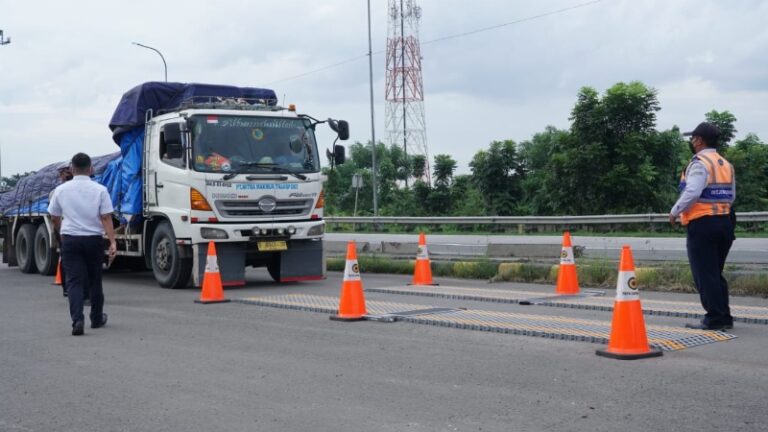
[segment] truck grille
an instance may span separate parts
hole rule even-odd
[[[297,200],[278,200],[275,209],[267,214],[259,208],[258,200],[218,200],[214,203],[220,214],[224,217],[241,217],[264,216],[299,216],[308,214],[311,210],[313,200],[306,200],[301,199]]]

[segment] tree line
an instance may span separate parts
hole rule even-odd
[[[448,154],[435,155],[430,167],[422,155],[408,156],[399,146],[377,143],[375,148],[378,165],[379,214],[386,216],[579,215],[596,214],[667,213],[677,199],[680,174],[693,154],[678,127],[663,131],[656,129],[656,114],[660,109],[656,90],[640,82],[616,83],[601,95],[592,87],[582,87],[571,112],[569,129],[563,130],[549,126],[526,141],[495,141],[476,153],[469,164],[471,175],[456,175],[457,162]],[[737,181],[737,197],[735,206],[738,211],[768,211],[768,146],[754,133],[734,142],[737,118],[728,111],[712,110],[704,114],[705,119],[718,125],[721,131],[719,151],[735,166]],[[363,186],[359,191],[357,215],[373,215],[371,145],[358,142],[350,146],[348,163],[325,170],[328,180],[325,189],[326,215],[352,215],[355,210],[355,190],[351,187],[353,174],[363,175]]]

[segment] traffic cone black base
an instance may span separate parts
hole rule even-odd
[[[195,298],[194,303],[203,304],[209,304],[222,303],[226,303],[231,301],[230,299],[218,300],[210,300],[208,301],[196,299]]]
[[[331,315],[329,318],[330,320],[335,321],[351,322],[358,321],[362,321],[366,319],[364,316],[360,317],[348,318],[342,317],[335,315]]]
[[[644,353],[626,354],[620,354],[609,352],[603,349],[596,350],[596,355],[614,359],[625,360],[633,360],[654,357],[658,357],[663,355],[663,351],[653,348],[651,348],[649,352]]]

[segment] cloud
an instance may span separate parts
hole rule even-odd
[[[289,2],[235,0],[168,2],[136,0],[126,7],[95,0],[72,2],[42,0],[1,7],[0,26],[14,43],[0,47],[0,142],[4,175],[35,169],[83,151],[101,155],[115,150],[107,125],[121,94],[141,82],[163,79],[163,65],[157,53],[130,44],[135,41],[159,48],[167,59],[169,80],[271,87],[304,112],[320,117],[345,118],[351,122],[352,139],[364,142],[370,140],[366,2],[300,0]],[[602,91],[619,81],[639,80],[658,89],[662,110],[658,116],[660,128],[696,124],[709,109],[730,110],[738,119],[738,133],[756,132],[765,140],[768,99],[768,29],[763,22],[768,13],[768,2],[753,0],[726,3],[714,0],[645,1],[607,0],[581,8],[443,42],[427,43],[442,37],[506,23],[579,4],[582,0],[544,0],[537,2],[510,2],[506,0],[422,0],[421,31],[427,132],[431,154],[455,154],[464,173],[473,154],[497,139],[526,140],[550,124],[563,128],[569,125],[568,117],[579,88],[586,85]],[[377,139],[384,140],[384,70],[388,12],[385,0],[372,1],[374,85]],[[351,58],[355,61],[293,79],[287,79]],[[319,131],[320,145],[330,146],[331,134]]]

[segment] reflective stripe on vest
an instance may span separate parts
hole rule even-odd
[[[735,184],[735,179],[733,167],[730,163],[717,153],[713,152],[700,153],[690,161],[700,160],[706,168],[708,174],[706,186],[697,200],[686,210],[681,213],[681,223],[686,226],[690,221],[704,216],[727,215],[730,211],[731,204],[734,200]],[[681,174],[680,191],[685,190],[687,169]]]

